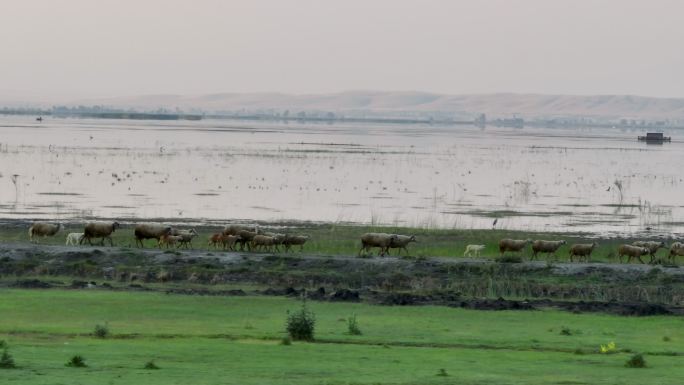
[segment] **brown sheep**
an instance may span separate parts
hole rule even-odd
[[[240,230],[235,234],[225,234],[225,232],[224,231],[224,235],[237,235],[241,238],[235,241],[240,245],[240,251],[244,251],[244,248],[246,244],[247,246],[248,251],[251,251],[251,242],[254,237],[259,234],[257,232],[253,232],[246,230]]]
[[[519,252],[523,250],[527,244],[528,244],[532,241],[529,239],[523,240],[503,239],[499,241],[499,249],[502,257],[506,251]]]
[[[569,252],[569,256],[570,262],[573,262],[573,257],[576,256],[578,257],[578,261],[582,261],[581,260],[583,256],[587,262],[588,262],[592,252],[598,246],[598,242],[594,242],[590,244],[574,244],[570,246]]]
[[[376,233],[366,233],[361,236],[361,241],[362,245],[359,251],[360,256],[362,251],[368,251],[372,247],[378,247],[380,250],[378,255],[383,257],[388,250],[393,241],[396,241],[396,234]]]
[[[242,238],[238,235],[219,235],[221,236],[220,241],[222,245],[222,248],[225,250],[235,251],[234,246],[237,241],[241,239]]]
[[[665,248],[666,246],[664,242],[660,241],[636,241],[632,243],[633,246],[644,247],[648,249],[649,249],[649,254],[651,258],[650,261],[651,263],[655,261],[656,257],[655,255],[658,249],[661,248]]]
[[[286,235],[283,239],[282,243],[284,246],[286,252],[289,252],[292,246],[296,245],[300,245],[300,252],[302,252],[304,244],[308,241],[309,237],[308,235]]]
[[[100,244],[104,246],[105,239],[108,239],[110,242],[110,246],[113,246],[113,241],[111,235],[116,229],[120,227],[120,223],[116,222],[90,222],[85,225],[84,231],[84,235],[79,242],[79,244],[83,244],[87,240],[92,247],[92,238],[101,238]]]
[[[167,235],[171,233],[173,227],[165,225],[152,223],[146,224],[137,224],[135,227],[134,233],[136,240],[136,245],[139,245],[140,247],[144,247],[143,240],[149,239],[153,239],[157,240],[157,245],[160,239],[163,235]]]
[[[183,238],[183,237],[179,235],[177,236],[166,234],[167,235],[162,235],[159,239],[158,243],[158,247],[161,249],[165,244],[166,248],[170,248],[170,246],[175,246],[176,248],[180,247],[180,242],[182,242]]]
[[[223,230],[222,233],[224,235],[237,235],[242,231],[254,232],[254,233],[258,234],[260,233],[258,225],[226,225]]]
[[[33,237],[36,236],[44,237],[49,236],[53,236],[65,227],[60,223],[55,224],[43,222],[35,222],[29,227],[28,232],[30,241],[33,242]]]
[[[274,246],[276,251],[278,251],[276,237],[268,236],[259,234],[259,235],[254,236],[251,242],[251,249],[255,251],[260,250],[258,249],[264,248],[269,252]]]
[[[670,245],[670,249],[668,259],[673,263],[675,263],[675,260],[676,256],[684,256],[684,244],[679,242],[675,242]]]
[[[213,246],[215,249],[218,248],[218,245],[224,243],[222,242],[223,234],[221,233],[214,233],[209,237],[208,242],[208,246]]]
[[[407,249],[407,245],[412,242],[417,242],[415,235],[408,236],[404,235],[396,235],[396,237],[391,240],[390,245],[387,251],[390,255],[390,249],[394,248],[399,249],[399,255],[401,250],[405,250],[407,255],[409,254]]]
[[[627,263],[629,263],[633,258],[637,258],[642,264],[644,263],[640,256],[650,254],[649,248],[636,246],[624,244],[619,246],[618,251],[619,262],[622,263],[622,256],[628,256]]]
[[[535,240],[532,244],[532,248],[533,254],[532,259],[536,259],[538,253],[542,252],[547,254],[547,258],[551,254],[555,254],[558,249],[563,245],[566,244],[566,240],[555,241]]]

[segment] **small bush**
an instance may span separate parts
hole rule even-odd
[[[358,324],[355,313],[351,316],[347,319],[348,333],[351,335],[362,335],[362,332],[359,327]]]
[[[314,337],[315,319],[315,314],[307,308],[305,300],[303,300],[301,310],[292,313],[288,313],[286,324],[286,329],[290,337],[295,340],[313,341]]]
[[[606,345],[600,345],[600,347],[599,352],[603,354],[608,354],[617,353],[617,351],[616,344],[613,342],[611,342]]]
[[[573,353],[576,355],[584,355],[585,353],[581,348],[577,348]]]
[[[99,338],[107,338],[109,334],[109,328],[107,322],[106,324],[106,321],[104,325],[97,324],[95,327],[94,331],[94,335]]]
[[[3,353],[0,357],[0,369],[11,369],[16,368],[16,365],[13,358],[9,353],[6,347],[5,348],[3,352]]]
[[[285,336],[287,337],[283,337],[280,342],[281,345],[288,346],[292,344],[292,340],[290,336]]]
[[[440,368],[437,374],[437,376],[443,377],[447,377],[448,375],[447,371],[445,369],[441,368],[441,370]]]
[[[144,369],[151,370],[156,370],[161,369],[155,364],[154,360],[149,360],[151,361],[146,362],[144,366]]]
[[[0,340],[0,349],[3,349],[7,347],[7,343],[3,340]]]
[[[661,339],[665,342],[670,342],[671,340],[672,339],[668,336],[665,336]]]
[[[645,368],[646,366],[646,362],[642,355],[643,354],[635,354],[625,363],[625,367],[632,368]]]
[[[494,260],[499,263],[522,263],[522,258],[519,256],[511,256],[513,255],[505,256],[506,255],[495,258],[497,259]]]
[[[86,365],[85,360],[82,356],[78,355],[75,355],[64,365],[68,367],[80,368],[87,367],[87,363]]]
[[[573,334],[569,327],[562,327],[561,330],[560,334],[563,335],[567,336],[571,336]]]

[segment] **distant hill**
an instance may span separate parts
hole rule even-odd
[[[121,98],[79,100],[70,104],[102,105],[120,108],[153,109],[199,109],[209,112],[246,110],[251,111],[275,109],[294,112],[315,110],[341,113],[345,111],[409,112],[451,112],[476,115],[484,112],[489,117],[504,117],[516,114],[525,117],[577,117],[669,119],[684,119],[684,98],[659,98],[624,95],[599,95],[593,96],[565,95],[515,94],[510,93],[492,94],[448,95],[419,92],[396,92],[350,91],[341,93],[296,95],[277,93],[226,93],[190,96],[172,95],[149,95]]]

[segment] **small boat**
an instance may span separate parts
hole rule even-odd
[[[663,133],[657,132],[649,132],[644,136],[638,136],[638,141],[655,142],[660,143],[665,142],[669,142],[671,141],[671,137],[665,137]]]

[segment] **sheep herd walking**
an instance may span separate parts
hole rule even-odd
[[[269,252],[292,251],[293,246],[299,246],[299,251],[303,251],[304,246],[310,239],[309,235],[265,232],[257,225],[244,225],[230,224],[208,237],[207,248],[219,249],[229,251],[264,251]],[[200,235],[195,229],[179,229],[169,225],[154,223],[135,224],[133,234],[136,246],[143,247],[146,240],[153,240],[158,248],[193,248],[192,240]],[[367,253],[377,247],[379,256],[389,255],[392,248],[397,250],[400,255],[402,250],[408,255],[409,243],[418,242],[415,235],[390,234],[386,233],[366,233],[360,236],[361,246],[357,254]],[[507,253],[522,253],[530,244],[532,252],[529,260],[536,260],[539,255],[554,256],[567,242],[563,240],[522,240],[506,238],[500,240],[498,244],[499,253],[502,257]],[[66,245],[92,244],[93,239],[100,239],[100,245],[104,245],[106,240],[113,246],[112,234],[121,227],[117,221],[107,222],[87,222],[82,233],[69,233],[66,237]],[[631,244],[620,244],[617,250],[618,261],[630,263],[634,260],[644,263],[643,256],[650,256],[650,263],[656,262],[656,254],[659,249],[668,248],[663,241],[636,241]],[[589,262],[593,251],[598,247],[598,242],[588,243],[577,243],[568,246],[569,261]],[[54,236],[64,228],[62,224],[35,222],[28,229],[29,239],[33,242],[39,237]],[[677,256],[684,256],[684,243],[674,242],[669,247],[668,259],[672,264]],[[482,244],[468,244],[462,256],[479,256],[487,247]]]
[[[499,243],[499,251],[502,257],[507,251],[514,252],[519,252],[523,251],[526,245],[531,243],[532,247],[532,255],[531,259],[536,259],[538,253],[546,253],[547,255],[555,254],[561,246],[565,245],[566,241],[525,240],[502,239]],[[622,264],[623,258],[628,263],[635,259],[644,264],[641,256],[650,255],[650,263],[656,262],[656,252],[661,248],[667,248],[666,244],[661,241],[636,241],[631,244],[623,244],[618,247],[617,252],[618,259]],[[598,243],[594,242],[590,244],[574,244],[569,247],[569,259],[572,263],[575,257],[580,261],[588,262],[594,249],[598,247]],[[684,256],[684,244],[679,242],[675,242],[670,245],[668,257],[669,262],[674,263],[675,256]],[[483,246],[485,245],[468,245],[466,249],[466,253],[474,247]]]
[[[304,244],[309,240],[309,235],[279,234],[261,231],[258,225],[253,226],[237,225],[226,225],[221,232],[213,234],[209,237],[208,246],[213,248],[234,251],[238,245],[240,250],[259,251],[280,251],[279,246],[283,247],[286,252],[290,251],[293,246],[299,246],[300,251],[303,251]],[[155,223],[143,223],[135,225],[133,235],[137,247],[145,247],[144,240],[154,240],[157,247],[162,248],[193,248],[192,240],[200,234],[194,229],[180,229],[167,225]],[[118,222],[87,222],[82,233],[67,233],[65,245],[81,245],[87,242],[91,246],[93,238],[100,239],[100,245],[105,245],[105,240],[109,241],[110,246],[114,245],[112,234],[121,226]],[[31,242],[38,241],[33,237],[46,237],[55,235],[65,227],[61,224],[57,224],[42,222],[35,222],[29,228],[29,238]]]

